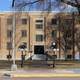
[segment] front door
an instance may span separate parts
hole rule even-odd
[[[44,46],[40,45],[36,45],[38,46],[34,46],[34,54],[44,54]]]

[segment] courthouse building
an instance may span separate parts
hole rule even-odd
[[[26,13],[28,12],[18,13],[18,11],[15,15],[16,15],[16,31],[15,35],[16,33],[15,39],[16,51],[15,55],[16,53],[16,60],[20,60],[21,58],[21,52],[19,48],[20,45],[25,44],[26,46],[26,50],[24,51],[24,55],[26,52],[26,59],[27,59],[31,56],[35,54],[44,54],[47,50],[47,54],[51,55],[49,56],[56,55],[57,60],[58,59],[65,59],[65,53],[63,49],[61,48],[64,46],[60,47],[60,43],[62,46],[62,43],[60,41],[64,42],[59,38],[61,37],[63,33],[61,31],[60,32],[58,27],[60,26],[59,21],[60,21],[58,16],[59,16],[59,14],[57,15],[56,13],[52,13],[48,14],[45,12],[46,13],[38,12],[32,12]],[[13,22],[13,16],[14,14],[11,12],[5,12],[0,13],[0,60],[7,60],[7,56],[8,54],[12,55],[12,39],[13,41],[12,35],[13,31],[12,33],[13,28],[12,30]],[[53,49],[51,47],[52,43],[57,43],[57,44],[55,55]],[[72,58],[72,53],[74,53],[70,50],[67,55],[67,58]],[[69,16],[71,15],[66,14],[63,15],[67,15],[66,20],[72,17]],[[79,27],[80,27],[80,25],[76,25]]]

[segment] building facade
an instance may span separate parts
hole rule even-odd
[[[45,11],[44,13],[38,12],[32,12],[26,13],[28,12],[18,13],[18,11],[15,15],[16,15],[16,31],[15,35],[16,33],[15,39],[16,51],[15,55],[16,53],[16,60],[20,60],[21,58],[21,50],[19,48],[20,45],[25,44],[26,46],[26,51],[25,49],[24,54],[26,54],[26,59],[27,59],[31,56],[35,54],[43,54],[47,51],[48,54],[52,56],[52,55],[56,55],[56,58],[59,59],[65,59],[65,55],[68,58],[72,59],[72,55],[74,52],[75,54],[77,50],[78,51],[76,48],[77,47],[72,46],[67,52],[66,49],[64,49],[65,42],[62,37],[64,36],[63,33],[64,31],[62,30],[64,29],[58,28],[62,26],[61,23],[65,21],[63,20],[67,20],[64,26],[69,26],[78,27],[78,28],[80,27],[80,23],[76,23],[76,21],[73,23],[73,21],[71,26],[70,24],[71,24],[69,20],[71,19],[73,20],[70,14],[59,14],[53,13],[47,14]],[[7,60],[7,55],[11,54],[10,55],[12,56],[12,44],[13,36],[12,38],[13,30],[12,32],[13,28],[13,16],[14,14],[12,12],[9,12],[5,13],[0,13],[0,59],[3,60]],[[53,50],[54,49],[50,46],[54,44],[54,43],[57,44],[56,50]],[[63,17],[59,17],[60,15],[64,15]],[[74,40],[74,36],[73,34],[73,38]],[[75,22],[75,25],[72,25],[74,24]],[[72,40],[73,42],[75,41],[73,40]],[[73,43],[72,43],[72,44],[76,45]],[[71,33],[72,34],[75,32]],[[55,51],[55,53],[53,52]],[[73,29],[72,30],[73,32]],[[74,50],[75,49],[75,52]]]

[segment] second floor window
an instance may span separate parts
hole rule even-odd
[[[43,24],[36,24],[36,29],[43,29]]]
[[[53,18],[52,20],[51,18],[51,24],[53,25],[57,25],[57,19]]]
[[[37,34],[36,37],[36,41],[39,42],[43,41],[43,35],[39,34]]]
[[[12,25],[12,18],[8,18],[7,20],[7,24],[10,25]]]
[[[7,37],[10,38],[12,37],[12,30],[7,30]]]
[[[43,23],[43,20],[36,20],[36,23]]]
[[[72,26],[73,21],[72,23],[73,20],[71,19],[64,19],[63,23],[65,27],[68,27]]]
[[[22,19],[22,24],[25,25],[27,24],[27,19],[25,18]]]
[[[58,37],[57,36],[57,31],[56,30],[52,30],[52,38]]]
[[[27,35],[27,31],[26,30],[22,30],[21,32],[21,36],[24,37],[28,36]]]
[[[39,20],[34,21],[37,23],[35,23],[36,27],[36,29],[43,29],[43,25],[44,25],[43,19]]]

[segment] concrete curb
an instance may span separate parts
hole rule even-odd
[[[38,78],[36,77],[41,77],[44,78],[42,77],[46,78],[44,77],[51,78],[49,77],[58,78],[66,78],[64,77],[69,78],[80,78],[80,74],[14,74],[13,77],[21,77],[25,78],[34,77]]]

